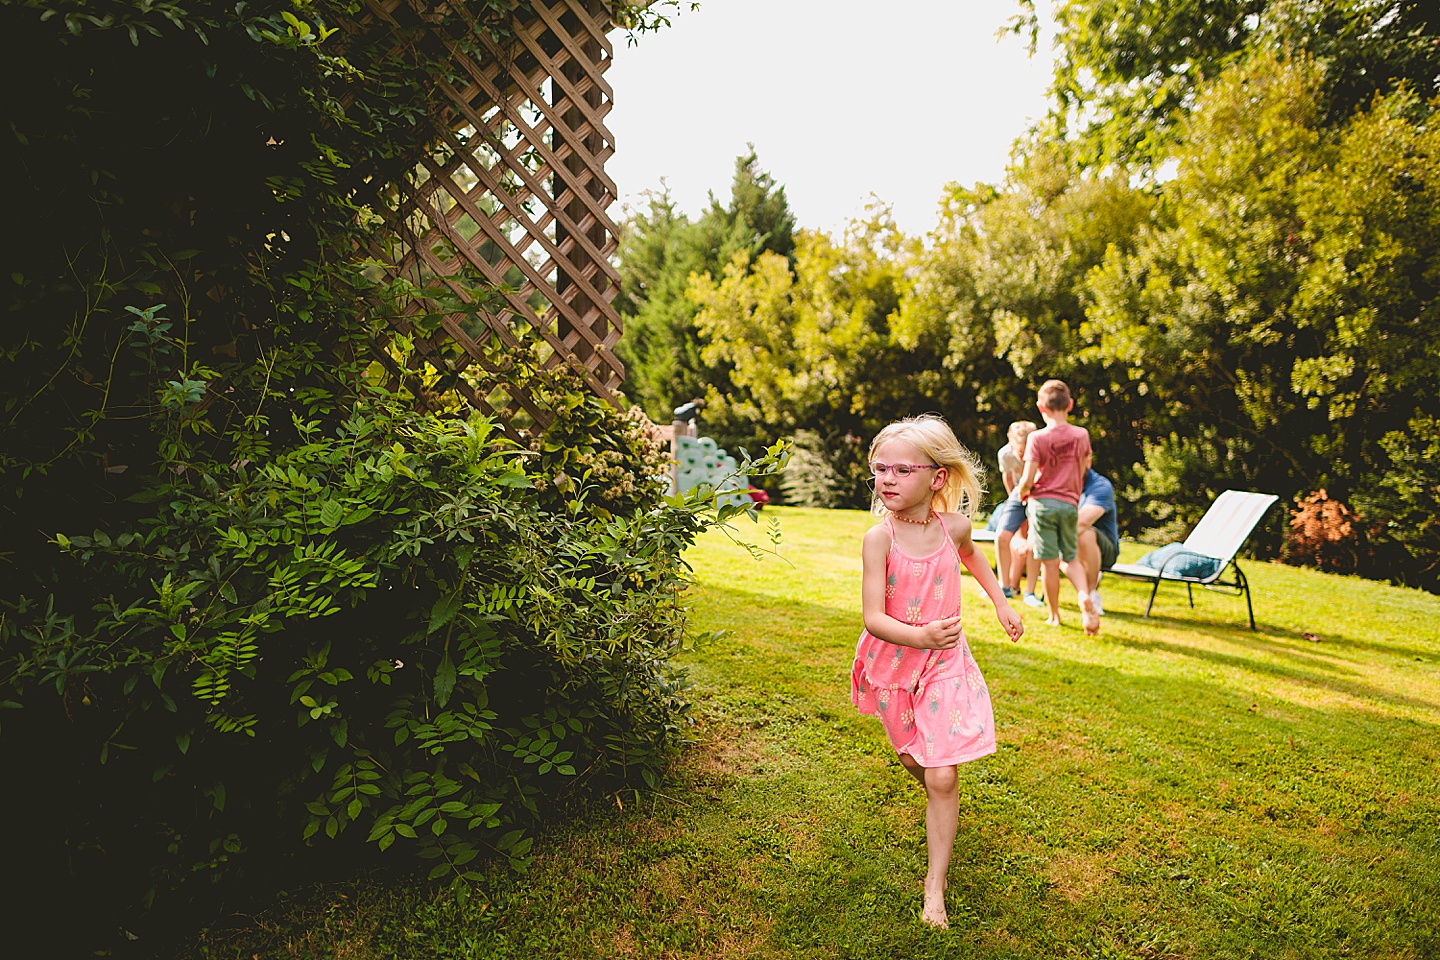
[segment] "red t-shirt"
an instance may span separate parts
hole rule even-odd
[[[1039,474],[1028,495],[1033,498],[1046,498],[1062,500],[1078,505],[1084,485],[1085,461],[1092,451],[1088,431],[1081,427],[1066,423],[1047,427],[1031,434],[1027,442],[1024,460],[1039,464]]]

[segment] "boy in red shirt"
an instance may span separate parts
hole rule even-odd
[[[1051,379],[1039,388],[1037,406],[1047,426],[1030,435],[1024,455],[1025,469],[1018,487],[1019,497],[1026,502],[1033,556],[1041,562],[1049,615],[1046,624],[1060,626],[1059,589],[1060,561],[1064,559],[1066,574],[1078,591],[1085,634],[1093,635],[1099,632],[1099,617],[1076,560],[1078,532],[1078,507],[1087,471],[1091,464],[1091,446],[1088,431],[1067,421],[1074,404],[1068,387],[1063,381]]]

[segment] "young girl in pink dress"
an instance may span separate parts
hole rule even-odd
[[[878,716],[903,765],[925,787],[928,864],[921,919],[937,927],[948,927],[944,896],[948,868],[958,824],[958,765],[996,751],[993,716],[988,690],[961,629],[961,563],[967,568],[994,605],[997,620],[1013,642],[1023,634],[1022,620],[1008,604],[985,556],[973,545],[968,514],[979,499],[978,460],[960,444],[945,421],[938,416],[926,415],[889,424],[875,438],[868,453],[874,484],[873,512],[884,518],[863,539],[862,601],[864,622],[852,670],[852,700],[860,711]]]

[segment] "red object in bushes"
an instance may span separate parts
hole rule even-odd
[[[762,489],[754,487],[750,487],[747,491],[751,498],[758,508],[762,508],[766,505],[770,503],[770,496]]]

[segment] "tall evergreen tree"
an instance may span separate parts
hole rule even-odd
[[[699,305],[685,294],[693,274],[717,277],[738,254],[743,256],[747,272],[757,256],[765,251],[777,254],[793,265],[795,221],[782,187],[760,165],[754,147],[736,159],[729,204],[722,204],[712,192],[707,210],[693,223],[677,208],[667,188],[648,194],[648,207],[626,222],[620,250],[622,287],[616,303],[626,329],[616,352],[627,366],[626,390],[656,422],[669,422],[675,406],[705,396],[708,386],[716,386],[722,393],[729,390],[729,365],[708,363],[702,354],[706,342],[694,322]]]

